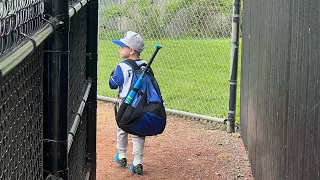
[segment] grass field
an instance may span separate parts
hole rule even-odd
[[[144,59],[148,61],[154,49],[156,43],[162,44],[163,48],[159,52],[152,65],[154,71],[161,88],[166,107],[168,108],[217,117],[227,117],[229,94],[230,49],[230,39],[194,39],[174,40],[173,39],[156,41],[148,40],[145,43],[145,49],[141,56]],[[111,40],[105,41],[100,39],[99,44],[98,82],[98,94],[110,97],[117,97],[117,92],[109,88],[108,83],[108,79],[111,72],[114,68],[121,60],[119,56],[119,47],[111,42]],[[237,117],[239,117],[239,86],[238,84]]]

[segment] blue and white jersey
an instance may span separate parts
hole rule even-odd
[[[117,65],[114,71],[109,79],[109,84],[110,88],[115,89],[119,88],[119,98],[123,99],[124,98],[126,97],[130,89],[132,83],[133,71],[132,67],[124,61],[123,61]],[[134,60],[137,64],[139,66],[144,63],[146,64],[147,62],[143,60]]]

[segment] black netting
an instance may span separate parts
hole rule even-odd
[[[86,89],[87,84],[86,81],[86,56],[87,34],[87,9],[88,8],[84,7],[71,18],[70,27],[70,59],[69,84],[70,82],[69,91],[69,107],[70,111],[69,114],[68,127],[70,128],[75,118]],[[69,156],[69,169],[70,179],[84,179],[88,169],[86,165],[87,135],[87,117],[85,111],[87,110],[84,110],[83,114],[70,151]]]
[[[86,51],[87,37],[86,33],[87,29],[87,20],[86,22],[87,15],[87,11],[85,7],[82,9],[72,17],[70,24],[70,59],[69,66],[70,64],[69,81],[70,85],[69,86],[69,106],[70,110],[69,115],[69,120],[68,127],[70,128],[77,112],[85,91],[86,87]]]
[[[4,83],[0,86],[1,90],[0,99],[0,179],[42,179],[42,166],[43,162],[42,155],[43,151],[42,140],[42,102],[43,98],[42,93],[42,85],[43,81],[42,70],[42,47],[38,47],[36,51],[11,71],[4,77]]]
[[[20,41],[25,38],[25,35],[29,35],[36,31],[43,24],[42,17],[44,10],[44,4],[43,0],[2,0],[0,3],[0,55],[12,47]]]
[[[43,116],[43,47],[41,46],[5,75],[0,81],[0,180],[15,179],[43,179],[43,154],[51,152],[43,152],[43,121],[50,119]],[[9,51],[25,38],[31,35],[38,30],[43,23],[44,0],[0,0],[0,56]],[[85,6],[70,19],[70,40],[69,101],[68,130],[73,124],[87,87],[86,63],[87,55],[87,7]],[[68,156],[69,179],[85,179],[90,166],[87,163],[87,151],[88,147],[87,116],[88,107],[86,106],[84,110]],[[77,0],[70,0],[69,3],[73,4],[80,1]]]
[[[87,112],[86,114],[87,109],[84,110],[84,111],[76,134],[70,151],[69,154],[69,176],[70,180],[76,180],[85,179],[87,173],[89,169],[89,165],[87,163],[86,158],[87,146],[86,142],[87,138]]]

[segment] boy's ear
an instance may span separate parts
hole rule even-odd
[[[131,55],[135,53],[135,50],[132,48],[130,48],[130,53]]]

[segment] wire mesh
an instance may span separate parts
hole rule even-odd
[[[87,153],[86,155],[87,149],[87,128],[87,110],[85,107],[79,126],[71,148],[69,154],[69,179],[72,180],[76,180],[85,179],[86,175],[89,170],[89,165],[87,162]]]
[[[11,71],[4,77],[4,83],[0,88],[1,93],[0,98],[0,179],[42,179],[43,158],[42,157],[43,150],[42,141],[42,103],[43,99],[42,92],[42,71],[42,47],[38,47],[36,51]]]
[[[113,39],[117,39],[121,38],[125,31],[131,30],[140,33],[145,41],[145,49],[141,56],[143,59],[148,60],[152,53],[156,43],[159,43],[164,47],[158,54],[152,66],[161,88],[166,108],[175,109],[200,114],[217,117],[226,117],[228,108],[230,68],[230,56],[231,24],[233,0],[132,0],[100,0],[99,17],[99,47],[98,94],[110,97],[116,97],[117,93],[109,88],[107,83],[110,73],[121,60],[119,54],[119,48],[110,41]]]
[[[69,114],[68,127],[70,129],[76,116],[87,86],[86,75],[86,56],[87,34],[87,5],[78,12],[72,17],[70,24],[70,59],[69,66],[70,64],[69,79],[69,106],[70,110]],[[88,167],[86,163],[87,141],[87,121],[86,108],[82,115],[81,120],[72,145],[70,150],[69,157],[69,169],[70,179],[85,179],[85,176],[88,170]]]
[[[86,86],[86,48],[87,40],[86,36],[87,30],[87,11],[86,6],[79,11],[76,15],[72,17],[70,24],[70,53],[69,68],[70,66],[69,75],[69,110],[70,108],[69,116],[69,120],[68,127],[70,128],[74,119],[77,114],[78,109],[83,97]]]
[[[25,38],[25,35],[29,35],[39,29],[43,22],[42,17],[44,10],[44,4],[43,0],[2,0],[0,3],[0,55],[4,53],[20,41]]]

